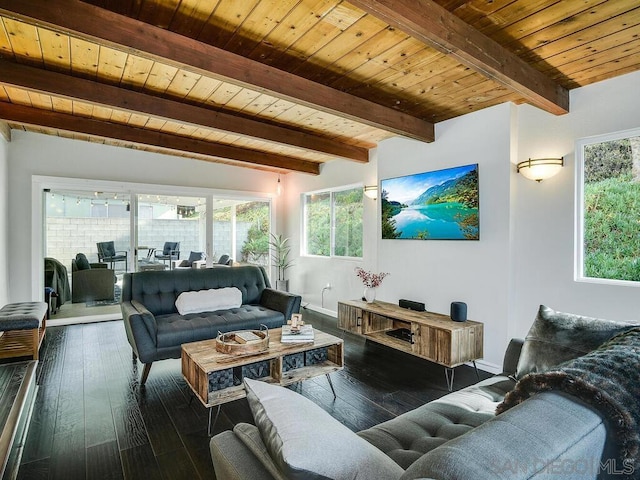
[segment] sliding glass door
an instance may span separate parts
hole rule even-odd
[[[271,213],[269,201],[250,201],[214,199],[212,216],[213,224],[213,235],[212,242],[214,253],[213,262],[223,262],[228,256],[235,263],[254,264],[268,266],[269,262],[269,238]]]
[[[45,256],[56,259],[71,271],[71,261],[79,253],[83,253],[90,263],[100,263],[98,243],[113,242],[114,249],[119,252],[128,252],[130,248],[130,195],[110,192],[56,191],[45,191]],[[125,261],[110,263],[119,275],[129,267]]]
[[[117,314],[123,276],[125,272],[148,270],[165,270],[187,266],[184,262],[202,252],[206,255],[208,265],[219,262],[222,256],[230,257],[233,265],[255,264],[269,267],[269,237],[271,226],[271,201],[266,198],[247,198],[228,196],[167,194],[167,187],[158,187],[164,193],[132,193],[133,189],[126,191],[84,191],[80,189],[83,182],[78,181],[79,190],[73,190],[73,181],[66,181],[64,185],[72,184],[70,188],[48,189],[43,193],[44,227],[45,286],[51,286],[56,276],[55,291],[63,295],[59,303],[64,305],[55,318],[106,315],[106,308],[113,308],[108,314]],[[75,281],[76,293],[98,284],[100,292],[109,289],[109,298],[98,297],[90,292],[85,296],[75,296],[76,301],[71,301]],[[83,269],[108,269],[112,274],[108,279],[106,272],[78,273],[77,254],[83,254],[87,261]],[[112,258],[99,249],[99,245],[113,252]],[[207,266],[199,262],[198,267]]]
[[[241,261],[247,263],[265,266],[269,266],[269,245],[270,223],[270,207],[269,202],[261,201],[252,201],[237,205],[236,212],[237,248],[238,255]]]
[[[192,197],[142,194],[137,196],[137,242],[136,247],[137,257],[136,270],[173,268],[184,260],[188,260],[191,253],[206,253],[206,197]]]
[[[114,192],[95,192],[64,190],[49,190],[44,193],[45,230],[44,241],[44,273],[45,295],[48,301],[54,296],[56,318],[70,318],[103,315],[117,316],[120,309],[119,304],[123,273],[129,269],[131,236],[130,231],[130,195]]]

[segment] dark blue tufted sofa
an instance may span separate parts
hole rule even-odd
[[[298,313],[301,302],[300,296],[272,289],[264,268],[257,266],[240,266],[228,268],[202,269],[180,269],[169,271],[147,271],[124,274],[121,306],[127,336],[133,350],[134,359],[138,357],[145,366],[141,381],[144,386],[153,361],[180,357],[182,344],[216,337],[219,332],[248,329],[258,329],[262,323],[269,328],[278,328],[290,318],[292,313]],[[236,287],[241,290],[243,303],[241,307],[227,310],[180,315],[174,303],[181,292],[213,289],[225,287]]]

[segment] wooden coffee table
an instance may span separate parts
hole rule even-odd
[[[217,406],[216,421],[222,404],[247,396],[241,380],[245,376],[270,383],[284,386],[325,374],[335,398],[335,392],[329,374],[343,369],[344,361],[343,339],[314,329],[314,343],[281,343],[281,328],[269,330],[269,348],[263,352],[251,355],[237,355],[221,353],[216,350],[214,339],[182,344],[182,374],[195,395],[209,411],[208,432],[211,436],[212,424],[212,407]]]

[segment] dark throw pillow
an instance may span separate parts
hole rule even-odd
[[[194,262],[198,261],[203,260],[207,257],[206,256],[204,252],[197,252],[191,251],[189,256],[188,263],[190,265]]]
[[[89,262],[86,256],[82,253],[78,253],[76,256],[76,265],[79,271],[80,270],[86,270],[91,269],[90,263]]]
[[[536,318],[526,337],[518,363],[516,375],[518,379],[529,373],[546,371],[562,363],[579,357],[595,349],[607,340],[620,333],[624,332],[638,325],[629,323],[612,321],[556,311],[541,304]]]

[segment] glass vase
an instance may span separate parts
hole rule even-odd
[[[368,303],[372,303],[375,301],[376,295],[376,288],[372,287],[366,287],[364,290],[364,297],[366,302]]]

